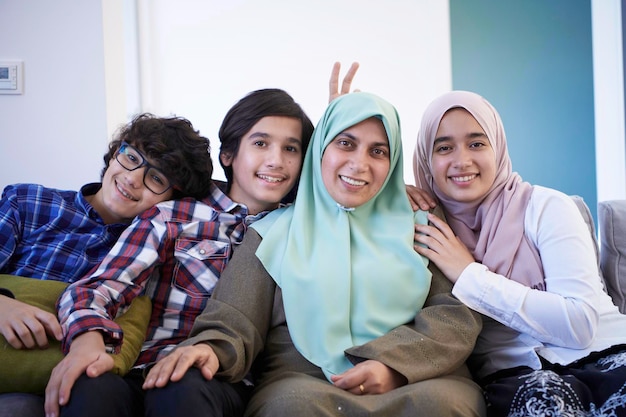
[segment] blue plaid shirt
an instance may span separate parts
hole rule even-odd
[[[123,234],[92,276],[79,281],[70,286],[59,299],[58,312],[65,335],[63,346],[66,353],[73,338],[89,330],[99,330],[103,333],[106,345],[118,352],[122,341],[122,330],[112,319],[127,309],[134,298],[142,294],[148,295],[152,301],[152,314],[145,341],[136,365],[144,366],[158,360],[187,338],[195,319],[203,310],[214,286],[230,258],[234,247],[240,243],[248,225],[264,216],[267,212],[249,216],[246,207],[234,202],[213,184],[211,194],[201,201],[188,198],[160,203],[137,217]]]
[[[0,203],[0,273],[50,280],[73,282],[87,275],[107,254],[127,224],[106,225],[100,216],[86,200],[84,196],[95,194],[102,185],[98,183],[84,185],[79,192],[53,189],[34,184],[23,184],[9,185],[4,189]]]

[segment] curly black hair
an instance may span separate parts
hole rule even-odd
[[[115,139],[110,142],[108,151],[104,156],[105,167],[101,173],[103,177],[110,162],[115,156],[123,141],[136,148],[146,156],[160,170],[164,173],[171,183],[174,191],[172,198],[193,197],[200,200],[209,194],[212,181],[213,166],[210,154],[210,141],[195,129],[189,120],[181,117],[158,117],[149,113],[143,113],[138,115],[129,123],[118,130]]]

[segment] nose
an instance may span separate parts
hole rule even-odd
[[[366,170],[368,166],[369,156],[367,149],[359,152],[353,152],[349,161],[349,165],[350,169],[356,172],[362,172]]]
[[[453,166],[460,169],[465,168],[471,165],[471,160],[470,153],[466,149],[460,148],[457,152],[454,162]]]
[[[282,148],[278,146],[273,146],[268,150],[266,162],[267,166],[275,169],[282,167],[284,162],[283,159],[284,157]]]
[[[125,174],[125,178],[127,182],[128,186],[136,189],[142,186],[146,172],[146,170],[149,168],[145,166],[131,171],[127,171]]]

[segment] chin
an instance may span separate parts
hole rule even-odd
[[[355,208],[365,203],[362,202],[346,201],[343,202],[338,202],[339,205],[346,208]]]

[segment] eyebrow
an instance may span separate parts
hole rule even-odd
[[[487,137],[486,133],[480,132],[474,132],[467,135],[471,138],[484,137]]]
[[[380,143],[375,143],[371,145],[374,147],[383,147],[390,148],[389,143],[387,142],[378,142]]]
[[[273,136],[271,134],[261,131],[256,131],[250,135],[248,139],[251,140],[259,138],[269,138]],[[289,142],[298,144],[302,144],[302,140],[298,138],[293,137],[289,137],[288,140]]]
[[[256,131],[250,135],[249,138],[249,139],[253,139],[261,137],[261,138],[265,138],[270,136],[268,133],[260,131]]]
[[[472,132],[466,135],[465,134],[465,138],[469,138],[471,139],[476,138],[487,137],[486,133],[480,132]],[[439,136],[441,137],[436,137],[433,144],[437,144],[445,141],[452,140],[452,136]]]
[[[302,144],[302,140],[294,137],[290,137],[288,140],[293,143]]]
[[[345,136],[353,140],[358,140],[357,137],[352,134],[348,132],[343,131],[338,134],[337,134],[336,138],[338,137]]]

